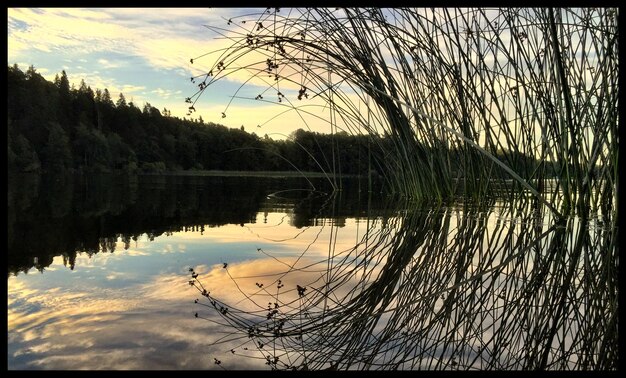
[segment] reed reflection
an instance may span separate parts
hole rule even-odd
[[[531,199],[520,198],[505,202],[491,200],[475,203],[464,202],[443,207],[419,206],[420,211],[387,210],[393,216],[373,218],[361,240],[349,249],[336,249],[331,235],[327,257],[315,259],[304,252],[298,261],[283,261],[264,250],[268,257],[277,259],[274,271],[253,276],[237,275],[238,266],[225,264],[218,268],[232,280],[232,295],[211,294],[213,282],[191,268],[189,285],[199,290],[196,317],[216,322],[224,328],[222,336],[211,343],[212,347],[222,347],[222,352],[212,356],[218,368],[235,368],[240,355],[261,361],[273,369],[317,370],[322,369],[365,369],[486,370],[539,369],[558,370],[615,369],[617,365],[617,263],[616,224],[610,219],[565,218],[556,222]]]

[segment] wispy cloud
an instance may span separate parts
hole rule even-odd
[[[21,49],[30,48],[49,52],[60,49],[79,49],[84,52],[107,49],[126,41],[128,37],[127,31],[115,24],[106,13],[88,10],[55,8],[46,9],[10,8],[8,12],[8,19],[27,24],[26,28],[9,30],[9,41],[16,41],[13,45],[9,44],[9,56],[19,53]]]
[[[153,93],[164,99],[169,99],[172,97],[176,96],[180,97],[182,95],[182,91],[180,90],[168,90],[160,88],[155,89],[157,90],[153,90],[149,93]]]
[[[98,65],[102,67],[103,68],[109,69],[114,68],[118,68],[122,65],[118,62],[110,62],[109,60],[105,59],[98,59]]]
[[[111,8],[97,9],[51,8],[41,9],[19,8],[8,8],[9,27],[9,57],[17,55],[27,49],[35,49],[46,52],[61,50],[86,53],[96,51],[119,52],[144,58],[157,68],[180,68],[207,45],[206,30],[201,26],[205,22],[216,22],[222,19],[208,9],[159,9],[153,8],[143,9]],[[112,67],[119,67],[119,63],[108,62]]]

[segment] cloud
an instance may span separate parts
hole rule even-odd
[[[58,51],[87,53],[92,52],[118,52],[143,58],[158,68],[180,68],[206,46],[207,37],[203,34],[202,20],[218,20],[216,13],[203,9],[179,9],[107,8],[99,9],[55,8],[36,9],[24,8],[8,8],[9,30],[9,56],[16,56],[28,49],[34,49],[46,52]],[[102,58],[99,62],[109,68],[119,68],[119,63],[112,63]]]
[[[164,99],[170,99],[170,97],[179,97],[176,99],[181,99],[182,97],[182,91],[180,90],[171,90],[159,88],[156,89],[151,91],[150,93],[153,93]]]
[[[127,85],[123,85],[121,89],[121,92],[126,93],[131,93],[141,91],[147,88],[144,86]]]
[[[14,29],[9,31],[9,41],[17,41],[14,45],[9,44],[9,56],[18,54],[21,49],[28,48],[49,52],[56,50],[73,50],[78,49],[84,53],[90,51],[98,51],[114,48],[127,40],[127,31],[113,23],[108,15],[97,11],[80,9],[51,8],[45,9],[15,8],[8,8],[8,19],[28,25],[23,29]]]
[[[98,59],[98,61],[97,61],[99,65],[100,66],[107,69],[116,68],[122,67],[120,66],[122,65],[118,62],[111,62],[106,59]]]
[[[230,40],[218,39],[202,25],[209,24],[214,26],[227,23],[224,19],[242,10],[230,9],[207,9],[109,8],[96,9],[62,8],[47,8],[41,9],[19,8],[8,8],[9,30],[9,58],[34,49],[46,52],[85,53],[99,52],[116,53],[143,58],[157,69],[183,69],[188,73],[206,72],[211,67],[200,65],[197,69],[190,64],[189,59],[213,51],[220,50],[232,44]],[[98,62],[106,68],[119,68],[121,63],[101,58]]]

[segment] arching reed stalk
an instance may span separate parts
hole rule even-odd
[[[242,73],[266,82],[269,90],[281,93],[279,105],[300,115],[314,115],[329,124],[330,130],[369,135],[372,158],[390,190],[414,201],[391,211],[392,216],[371,222],[364,237],[352,248],[337,252],[330,240],[328,258],[288,267],[273,284],[280,289],[290,275],[301,281],[281,291],[249,291],[239,277],[231,277],[246,300],[258,307],[255,311],[228,305],[204,293],[232,331],[215,345],[240,340],[241,345],[257,344],[255,355],[273,368],[340,369],[544,369],[562,370],[615,369],[617,364],[617,318],[618,46],[617,10],[598,8],[572,9],[322,9],[270,10],[247,16],[245,27],[228,31],[213,26],[233,42],[223,53],[190,102],[194,106],[200,95],[221,78]],[[331,156],[318,164],[332,171],[336,164]],[[203,292],[204,288],[197,276],[190,283]],[[459,194],[464,197],[461,205],[450,201]],[[496,189],[504,199],[494,205]],[[313,102],[301,107],[296,100]],[[269,308],[259,305],[268,298]]]
[[[513,179],[515,192],[529,191],[561,216],[600,210],[606,214],[616,208],[617,166],[618,27],[616,9],[593,8],[577,9],[512,8],[502,9],[293,9],[280,11],[271,8],[227,23],[228,30],[214,25],[206,27],[232,40],[232,45],[222,51],[210,71],[199,84],[199,91],[189,99],[192,111],[201,94],[217,80],[242,73],[267,83],[267,92],[276,91],[280,105],[300,114],[323,114],[299,105],[301,101],[321,100],[331,132],[365,133],[371,136],[374,155],[391,190],[412,198],[443,199],[454,195],[462,188],[465,196],[479,197],[489,192],[492,184],[505,178]],[[331,171],[336,164],[329,156],[323,167]]]

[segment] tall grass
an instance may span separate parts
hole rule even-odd
[[[214,358],[226,369],[236,369],[240,358],[258,359],[274,369],[319,369],[520,370],[604,370],[617,368],[617,282],[615,237],[613,229],[597,222],[572,218],[555,222],[552,216],[536,209],[531,199],[519,198],[512,206],[484,201],[455,203],[406,211],[391,207],[384,217],[376,220],[353,248],[336,249],[331,232],[328,258],[302,259],[292,263],[277,263],[274,273],[264,272],[257,277],[241,277],[228,265],[216,267],[217,271],[226,270],[241,295],[222,299],[212,296],[212,281],[193,271],[190,283],[206,296],[207,300],[198,300],[198,316],[224,326],[211,344]],[[282,255],[263,251],[267,255],[280,260]]]
[[[197,76],[199,91],[189,99],[191,112],[201,95],[217,80],[242,73],[266,83],[268,92],[276,92],[279,105],[303,115],[313,115],[329,125],[329,132],[367,133],[372,139],[373,154],[391,190],[412,198],[442,199],[455,195],[461,185],[466,196],[480,197],[489,192],[492,182],[500,178],[502,170],[516,182],[516,193],[528,191],[560,216],[578,213],[586,217],[590,210],[616,211],[618,133],[618,39],[617,10],[600,8],[570,9],[403,9],[269,9],[228,21],[225,28],[214,24],[206,27],[233,41],[231,46],[218,52],[211,72]],[[314,98],[323,100],[323,113],[301,103]],[[336,166],[334,153],[323,165],[331,170]],[[392,148],[381,142],[381,136],[389,136]],[[557,185],[545,185],[548,178],[554,178]],[[535,159],[519,159],[521,154]]]
[[[222,341],[272,345],[272,353],[257,347],[256,355],[273,368],[344,369],[616,369],[617,360],[617,273],[618,93],[618,39],[617,10],[600,8],[570,9],[318,9],[272,9],[228,21],[229,28],[208,27],[233,42],[219,53],[211,73],[198,76],[200,90],[188,100],[192,107],[217,79],[238,75],[267,84],[267,91],[280,93],[277,104],[302,116],[304,126],[311,116],[327,124],[330,131],[369,135],[371,161],[378,166],[389,190],[414,202],[380,224],[372,223],[363,239],[347,251],[334,251],[331,239],[328,259],[280,273],[282,278],[306,270],[318,273],[315,279],[281,292],[262,292],[279,307],[249,311],[233,308],[223,313],[226,303],[206,295],[235,333],[228,333]],[[464,198],[459,212],[453,206],[424,210],[424,203],[446,204],[461,193]],[[506,199],[494,209],[492,195],[500,187]],[[317,163],[333,171],[338,153]],[[256,299],[232,277],[246,299],[256,304]],[[197,276],[190,283],[205,290]]]

